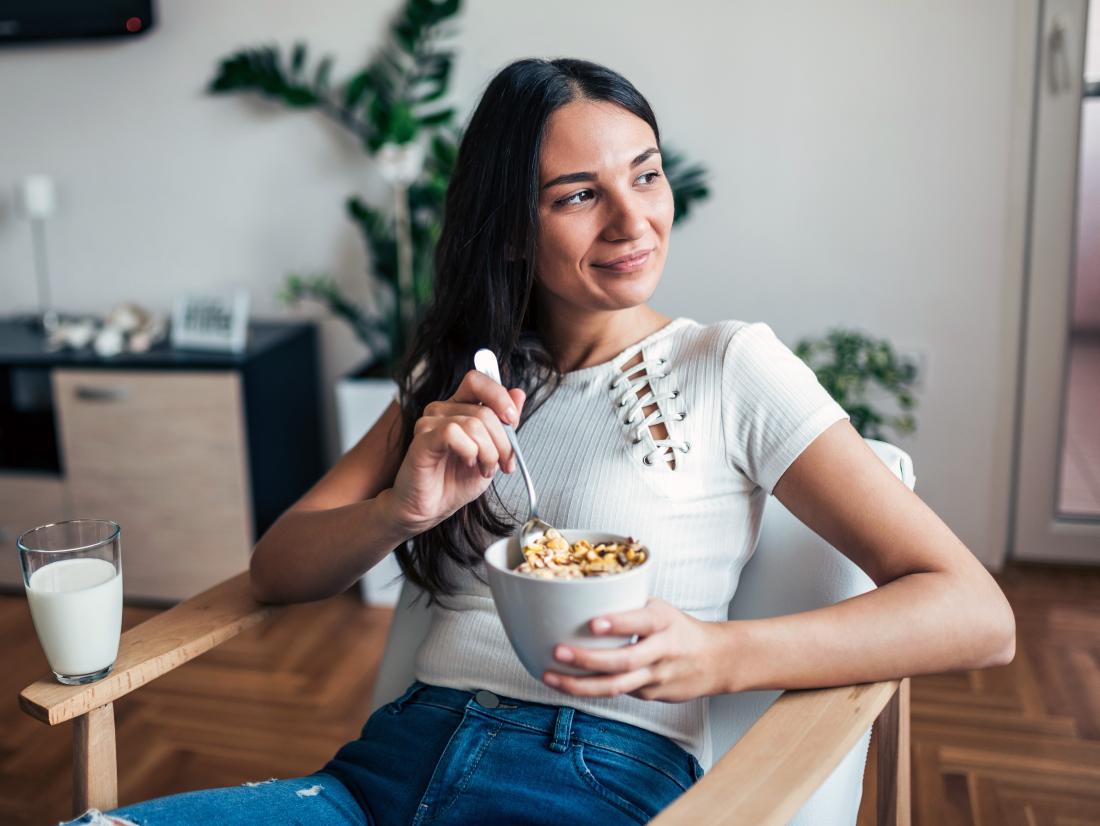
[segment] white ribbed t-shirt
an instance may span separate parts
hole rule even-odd
[[[539,492],[540,515],[553,525],[628,534],[659,550],[653,594],[702,621],[725,621],[741,572],[756,547],[765,500],[789,465],[823,430],[848,415],[825,391],[812,371],[779,340],[767,324],[729,321],[705,325],[680,317],[607,362],[564,374],[562,384],[519,430],[522,447]],[[675,704],[629,697],[581,698],[557,691],[528,675],[509,644],[486,583],[484,571],[457,571],[458,592],[432,607],[430,629],[416,656],[416,677],[426,683],[472,691],[483,689],[528,701],[563,705],[642,727],[673,739],[708,767],[712,761],[707,697]],[[519,473],[499,474],[494,484],[505,507],[521,521],[527,514],[526,492]],[[660,412],[646,421],[638,393],[647,382]],[[621,369],[641,351],[644,380],[626,378],[640,368]],[[651,427],[657,417],[667,426],[668,438],[657,440]]]

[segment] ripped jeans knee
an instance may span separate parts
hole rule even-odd
[[[263,823],[272,825],[308,823],[312,826],[365,826],[369,821],[351,792],[334,776],[319,773],[281,780],[273,778],[242,783],[238,785],[188,791],[147,800],[104,811],[92,808],[79,817],[58,826],[196,826],[208,824],[220,826],[242,826]]]

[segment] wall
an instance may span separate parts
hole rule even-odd
[[[861,327],[922,355],[927,364],[917,437],[898,442],[914,455],[920,494],[981,558],[996,562],[1005,544],[1019,262],[1012,259],[1013,194],[1014,52],[1019,36],[1016,11],[1002,0],[809,3],[698,2],[670,7],[659,0],[539,3],[473,0],[462,19],[456,97],[466,112],[493,71],[515,56],[570,55],[600,60],[625,73],[651,99],[667,141],[709,167],[715,196],[676,234],[656,307],[705,322],[727,317],[768,321],[787,343],[837,323]],[[356,145],[316,116],[236,97],[212,98],[202,92],[218,58],[240,46],[302,38],[338,57],[334,78],[346,78],[377,40],[396,3],[331,0],[310,4],[259,0],[162,0],[159,28],[144,39],[126,43],[41,46],[0,51],[0,298],[3,310],[34,308],[29,231],[10,215],[10,186],[26,173],[48,172],[60,182],[60,215],[49,224],[52,271],[62,310],[102,311],[127,298],[164,310],[178,293],[240,284],[251,289],[257,315],[282,313],[273,296],[286,272],[326,270],[355,285],[366,260],[357,235],[341,214],[344,195],[378,186]],[[325,324],[325,373],[331,379],[363,355],[340,326]]]

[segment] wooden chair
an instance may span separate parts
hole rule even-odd
[[[868,729],[873,725],[876,823],[909,826],[909,680],[904,679],[834,688],[767,693],[757,692],[720,699],[740,703],[741,711],[724,711],[725,737],[734,743],[696,784],[652,821],[656,826],[695,826],[699,824],[769,826],[797,821],[802,809],[846,764],[858,759],[857,771],[840,782],[861,784]],[[247,571],[124,632],[114,671],[104,679],[84,686],[63,686],[48,676],[27,687],[19,696],[22,710],[51,726],[73,719],[73,807],[77,815],[92,807],[106,811],[118,806],[113,702],[283,609],[252,600]],[[782,553],[813,553],[821,576],[810,577],[830,584],[759,605],[735,597],[731,618],[806,609],[801,603],[828,601],[868,589],[849,570],[855,567],[832,548],[809,548],[806,535],[792,542],[790,531],[799,530],[814,536],[774,501],[769,503],[760,545],[785,549],[749,562],[739,588],[766,600],[767,589],[759,586],[790,564]],[[399,604],[376,691],[376,704],[404,680],[410,651],[394,642],[408,639],[415,622]],[[867,441],[909,486],[914,485],[909,457],[891,446]],[[850,790],[858,807],[860,788]],[[754,588],[745,587],[755,577]]]

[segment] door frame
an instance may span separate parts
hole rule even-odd
[[[1088,0],[1040,0],[1037,42],[1035,46],[1034,120],[1030,131],[1031,163],[1022,318],[1014,496],[1014,518],[1010,543],[1013,558],[1052,562],[1100,562],[1100,519],[1081,519],[1057,514],[1069,337],[1074,279],[1074,259],[1077,224],[1077,183]],[[1050,43],[1056,20],[1063,24],[1069,68],[1068,83],[1052,88]]]

